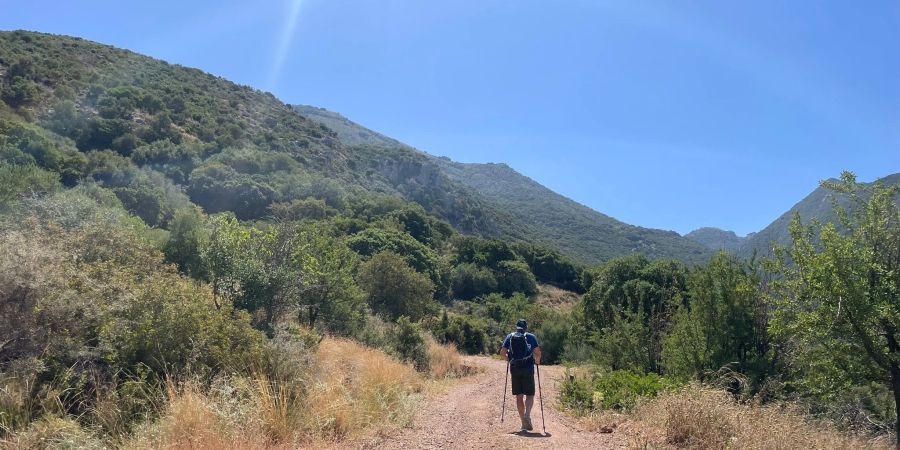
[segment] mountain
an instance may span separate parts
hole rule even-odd
[[[822,222],[834,222],[837,218],[834,208],[835,201],[840,208],[848,208],[851,200],[845,195],[834,192],[824,187],[820,186],[762,230],[747,236],[743,243],[736,251],[739,256],[750,257],[755,254],[759,256],[769,256],[772,251],[772,244],[776,243],[782,246],[789,246],[791,242],[789,229],[790,223],[794,216],[798,214],[805,225],[815,220]],[[900,173],[896,173],[873,181],[887,185],[900,184]]]
[[[491,237],[502,235],[493,220],[504,220],[503,214],[491,211],[490,207],[445,177],[433,176],[439,172],[421,155],[406,151],[388,154],[378,149],[349,149],[330,128],[301,116],[270,94],[199,71],[78,38],[22,31],[0,33],[0,162],[34,164],[59,174],[68,187],[84,181],[96,182],[113,191],[125,207],[151,225],[165,227],[176,209],[195,202],[209,212],[232,211],[243,221],[269,216],[272,207],[310,198],[324,200],[329,208],[362,210],[387,207],[399,197],[419,203],[429,212],[447,220],[462,232]]]
[[[338,114],[316,107],[295,105],[294,109],[301,115],[335,130],[339,138],[347,145],[357,145],[357,148],[378,147],[384,152],[427,161],[433,170],[438,170],[434,177],[446,179],[466,188],[472,195],[490,206],[491,211],[504,216],[490,222],[497,225],[502,235],[545,244],[560,250],[584,263],[595,264],[622,255],[641,253],[651,258],[672,258],[691,263],[704,262],[711,252],[703,246],[674,232],[646,228],[630,225],[598,212],[556,193],[504,164],[459,163],[444,157],[433,156],[357,124]]]
[[[336,132],[340,140],[347,145],[360,145],[364,144],[380,146],[412,149],[413,148],[399,141],[364,127],[349,120],[349,119],[338,113],[330,111],[324,108],[306,105],[292,105],[293,109],[302,116],[324,125],[330,129]]]
[[[166,229],[176,210],[196,203],[209,213],[232,211],[241,221],[265,218],[277,211],[307,211],[314,206],[321,214],[348,211],[357,216],[380,214],[414,201],[428,213],[445,220],[461,233],[529,242],[558,250],[584,263],[594,264],[617,256],[640,252],[651,258],[676,258],[688,262],[702,262],[710,252],[705,247],[671,232],[627,225],[557,194],[502,164],[463,164],[426,154],[321,108],[291,107],[268,93],[194,69],[168,63],[114,47],[77,38],[24,31],[0,32],[0,162],[38,166],[59,175],[64,185],[95,184],[114,195],[116,201],[150,225]]]
[[[738,236],[732,231],[727,231],[712,227],[703,227],[686,234],[684,237],[699,243],[712,250],[721,250],[736,251],[741,248],[744,242],[747,238]]]

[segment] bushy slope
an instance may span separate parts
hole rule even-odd
[[[70,37],[20,31],[0,33],[0,136],[0,161],[22,164],[35,164],[60,174],[66,186],[85,179],[93,179],[114,190],[127,208],[151,225],[165,226],[176,209],[192,201],[211,213],[231,210],[242,220],[256,219],[269,215],[272,207],[311,197],[325,200],[330,208],[366,207],[366,198],[392,196],[417,202],[429,212],[447,220],[462,232],[498,237],[498,227],[490,221],[501,215],[486,212],[490,208],[445,177],[435,177],[436,168],[421,153],[387,153],[366,148],[348,149],[329,128],[298,115],[272,95],[201,72],[108,46]]]
[[[746,238],[738,236],[732,231],[728,231],[712,227],[704,227],[695,230],[683,236],[699,243],[712,250],[723,250],[735,251],[741,247]]]
[[[363,144],[376,145],[385,147],[412,148],[407,145],[397,140],[359,125],[340,114],[323,108],[307,105],[293,105],[294,110],[301,115],[314,121],[325,125],[330,129],[336,132],[342,142],[348,145],[359,145]]]
[[[505,164],[466,164],[435,158],[450,178],[473,189],[486,198],[489,203],[508,213],[524,224],[528,224],[531,232],[545,242],[587,263],[597,263],[619,256],[637,253],[645,255],[652,259],[671,258],[693,263],[705,262],[710,252],[699,244],[684,238],[675,232],[640,227],[627,224],[598,212],[556,193],[514,170]]]
[[[701,262],[708,258],[709,250],[699,244],[684,238],[674,232],[644,228],[625,224],[556,193],[503,164],[465,164],[426,154],[407,145],[361,126],[336,113],[310,106],[294,106],[297,112],[336,131],[339,138],[346,144],[355,144],[380,148],[383,155],[416,160],[438,172],[432,173],[434,179],[448,180],[456,185],[468,188],[462,194],[485,203],[488,208],[483,210],[494,219],[485,221],[498,228],[488,230],[510,237],[543,243],[558,249],[586,263],[592,264],[608,260],[614,257],[640,252],[651,258],[673,258],[688,262]]]
[[[834,209],[834,201],[843,208],[848,207],[850,202],[845,195],[835,193],[827,188],[820,186],[761,231],[750,235],[737,251],[738,255],[745,257],[770,255],[772,250],[772,244],[776,243],[783,246],[789,246],[791,242],[789,227],[791,221],[795,214],[799,215],[804,224],[808,224],[815,220],[822,222],[831,222],[837,219]],[[884,177],[875,181],[887,185],[894,185],[900,183],[900,173]]]
[[[365,198],[392,196],[419,203],[427,212],[446,220],[463,233],[528,241],[555,248],[585,263],[597,263],[623,254],[642,253],[652,258],[673,258],[699,263],[709,255],[705,248],[674,233],[629,226],[558,195],[504,165],[459,164],[420,152],[327,111],[309,107],[292,108],[268,94],[209,74],[82,39],[38,33],[18,31],[0,33],[0,133],[6,136],[0,147],[2,161],[38,165],[59,174],[67,186],[89,178],[112,190],[127,209],[152,226],[166,226],[177,209],[193,202],[210,212],[232,211],[243,221],[269,216],[275,208],[312,197],[324,200],[330,209],[365,208]]]

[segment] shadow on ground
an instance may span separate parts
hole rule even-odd
[[[523,431],[518,431],[514,432],[510,432],[509,434],[516,435],[521,437],[536,438],[548,438],[552,436],[552,434],[548,433],[531,432]]]

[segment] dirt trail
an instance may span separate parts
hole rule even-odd
[[[507,395],[506,421],[501,424],[500,415],[504,378],[505,362],[484,357],[467,357],[467,363],[482,368],[482,373],[462,380],[442,395],[429,401],[415,417],[411,426],[394,435],[365,444],[361,448],[396,449],[507,449],[519,448],[598,449],[625,448],[626,442],[618,433],[602,434],[583,430],[571,418],[559,412],[557,404],[558,384],[563,380],[564,368],[557,366],[542,366],[541,370],[547,435],[543,435],[539,402],[537,397],[531,414],[535,429],[533,433],[519,433],[520,424],[516,410],[514,397]]]

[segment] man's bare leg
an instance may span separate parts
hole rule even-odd
[[[520,418],[524,417],[526,413],[526,403],[524,398],[525,396],[520,394],[516,396],[516,402],[517,408]],[[532,401],[533,403],[533,398]]]

